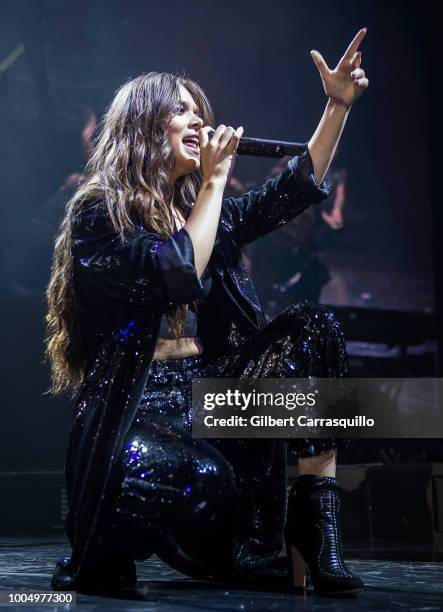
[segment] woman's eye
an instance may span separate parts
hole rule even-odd
[[[186,105],[182,104],[176,107],[176,114],[182,114],[186,112],[187,110],[187,109]],[[195,115],[200,118],[200,110],[199,112],[198,110],[194,112]]]

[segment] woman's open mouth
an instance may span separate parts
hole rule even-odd
[[[200,155],[200,150],[198,138],[194,137],[189,137],[184,139],[183,138],[183,143],[186,148],[187,149],[191,152],[196,155]]]

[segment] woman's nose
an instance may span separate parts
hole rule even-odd
[[[203,125],[203,119],[200,117],[196,115],[194,115],[194,116],[190,123],[193,126],[199,126],[200,129]]]

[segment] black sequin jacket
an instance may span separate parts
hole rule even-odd
[[[202,285],[196,274],[192,242],[186,230],[182,229],[165,241],[139,224],[121,241],[114,231],[102,207],[87,208],[73,229],[74,286],[77,300],[87,319],[87,338],[90,356],[84,380],[76,397],[66,460],[66,476],[69,511],[64,525],[72,547],[70,570],[75,582],[80,581],[106,550],[109,526],[106,517],[107,502],[112,485],[113,468],[133,419],[143,390],[146,384],[157,339],[162,312],[180,303],[190,303],[201,295]],[[330,195],[327,184],[316,185],[311,159],[307,148],[301,156],[292,158],[279,176],[266,182],[259,190],[224,200],[215,244],[209,265],[219,287],[216,329],[222,330],[217,339],[208,332],[202,340],[206,350],[215,350],[222,337],[228,344],[218,350],[233,348],[253,331],[266,325],[267,320],[241,255],[240,247],[274,230],[303,212],[309,205],[319,202]],[[224,330],[219,321],[220,312],[224,312]]]

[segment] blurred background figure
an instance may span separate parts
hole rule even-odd
[[[291,304],[307,300],[317,303],[321,301],[322,288],[330,281],[334,279],[334,273],[327,264],[327,258],[321,256],[322,248],[340,248],[343,232],[339,231],[340,237],[331,237],[331,234],[344,228],[344,209],[346,202],[346,170],[337,165],[337,149],[333,164],[327,174],[327,179],[332,191],[330,198],[318,205],[308,209],[298,218],[287,224],[267,238],[265,243],[258,242],[244,249],[243,257],[259,289],[267,315],[272,318],[275,314]],[[259,187],[251,181],[243,182],[233,175],[229,184],[230,193],[240,193]],[[272,178],[278,175],[286,165],[290,157],[285,157],[276,161],[272,166],[266,178]],[[336,282],[333,291],[338,292],[340,287],[345,291],[340,282]],[[347,296],[337,295],[337,300],[344,300]]]
[[[26,250],[18,249],[13,253],[12,259],[16,268],[16,275],[12,288],[14,293],[18,295],[28,295],[44,293],[49,280],[51,262],[55,238],[67,204],[78,187],[84,181],[84,174],[78,170],[65,176],[59,188],[37,211],[34,217],[29,220],[29,225],[25,230]],[[85,108],[86,119],[80,135],[85,163],[88,162],[92,149],[92,138],[97,125],[97,118],[94,111],[90,108]]]

